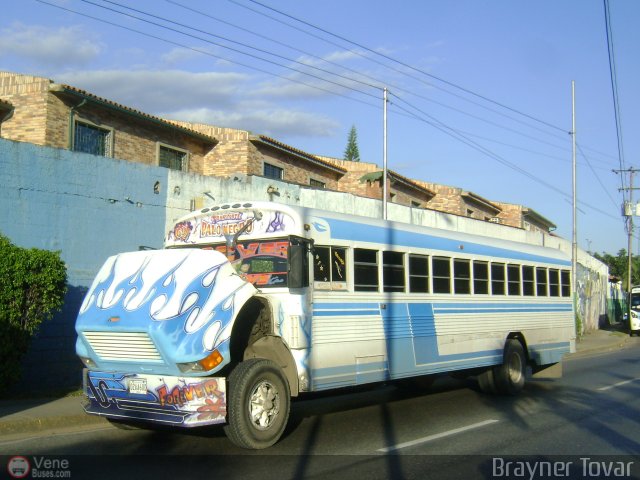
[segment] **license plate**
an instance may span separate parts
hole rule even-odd
[[[143,378],[144,379],[130,379],[128,383],[128,387],[129,393],[134,394],[147,394],[147,380]]]

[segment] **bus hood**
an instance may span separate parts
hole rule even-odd
[[[78,337],[76,352],[88,366],[115,371],[129,371],[165,374],[179,374],[185,370],[178,365],[198,361],[217,351],[222,357],[222,361],[207,373],[217,370],[229,362],[229,339],[236,314],[248,298],[256,293],[256,289],[239,276],[223,254],[212,250],[188,249],[174,249],[123,253],[109,258],[101,268],[83,302],[76,323]]]

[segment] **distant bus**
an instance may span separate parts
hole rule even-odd
[[[628,324],[631,337],[640,333],[640,286],[633,286],[629,295],[629,311]]]
[[[183,217],[170,229],[163,250],[124,253],[109,258],[100,270],[81,307],[77,322],[77,353],[85,365],[84,381],[89,413],[103,415],[115,422],[145,421],[186,427],[222,423],[230,440],[242,447],[255,449],[269,447],[279,439],[288,421],[291,398],[310,392],[452,372],[477,374],[480,387],[487,392],[513,395],[523,388],[528,367],[537,372],[561,361],[563,355],[575,350],[575,330],[569,258],[559,250],[504,240],[408,224],[265,202],[241,202],[213,206]]]

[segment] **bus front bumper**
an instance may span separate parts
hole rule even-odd
[[[193,377],[154,375],[116,372],[104,372],[85,369],[83,375],[83,388],[89,403],[84,407],[87,413],[99,415],[118,420],[144,421],[186,427],[191,427],[224,423],[226,419],[226,379],[222,377]]]

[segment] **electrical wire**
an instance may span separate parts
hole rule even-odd
[[[379,109],[379,106],[360,99],[355,98],[315,85],[304,82],[247,64],[203,50],[180,43],[129,27],[104,19],[97,17],[49,2],[45,0],[34,0],[40,3],[91,19],[106,24],[150,38],[182,48],[234,64],[249,69],[285,80],[330,94],[363,104],[367,106]]]
[[[453,128],[443,123],[437,119],[418,108],[412,105],[396,95],[390,94],[395,98],[421,115],[416,115],[406,108],[396,105],[396,107],[415,117],[415,118],[428,124],[440,131],[452,137],[478,151],[486,156],[515,171],[559,194],[567,200],[571,202],[572,196],[555,186],[535,175],[534,175],[490,150],[468,138],[460,132]],[[613,219],[619,219],[609,213],[585,202],[581,201],[579,203]]]
[[[332,32],[306,21],[293,16],[260,2],[256,0],[247,0],[253,3],[317,30],[355,46],[375,55],[433,79],[487,102],[493,104],[534,121],[556,130],[566,133],[566,129],[552,124],[548,122],[511,107],[452,82],[432,74],[407,63],[370,48],[364,45]],[[234,0],[228,0],[237,5],[244,6]]]
[[[140,21],[201,41],[271,64],[305,75],[309,76],[318,80],[322,81],[377,99],[378,97],[372,94],[341,83],[337,82],[270,60],[238,49],[191,34],[181,31],[175,28],[164,25],[124,12],[102,5],[96,3],[90,0],[79,0],[85,3],[90,4],[127,17],[133,18]],[[235,43],[277,57],[311,68],[327,73],[332,73],[318,67],[307,65],[292,59],[287,58],[267,51],[229,40],[223,37],[189,27],[174,21],[124,6],[108,0],[102,0],[113,4],[168,22],[211,36]],[[364,83],[352,79],[348,79],[357,83]],[[373,88],[378,88],[367,84],[366,85]],[[339,76],[341,75],[333,74]]]
[[[617,83],[617,78],[615,62],[615,55],[609,3],[608,0],[603,0],[604,4],[604,13],[607,43],[609,66],[610,78],[614,108],[618,153],[619,169],[622,173],[625,169],[625,164],[622,136],[622,130]],[[626,202],[626,188],[624,175],[621,173],[621,181],[624,201]]]

